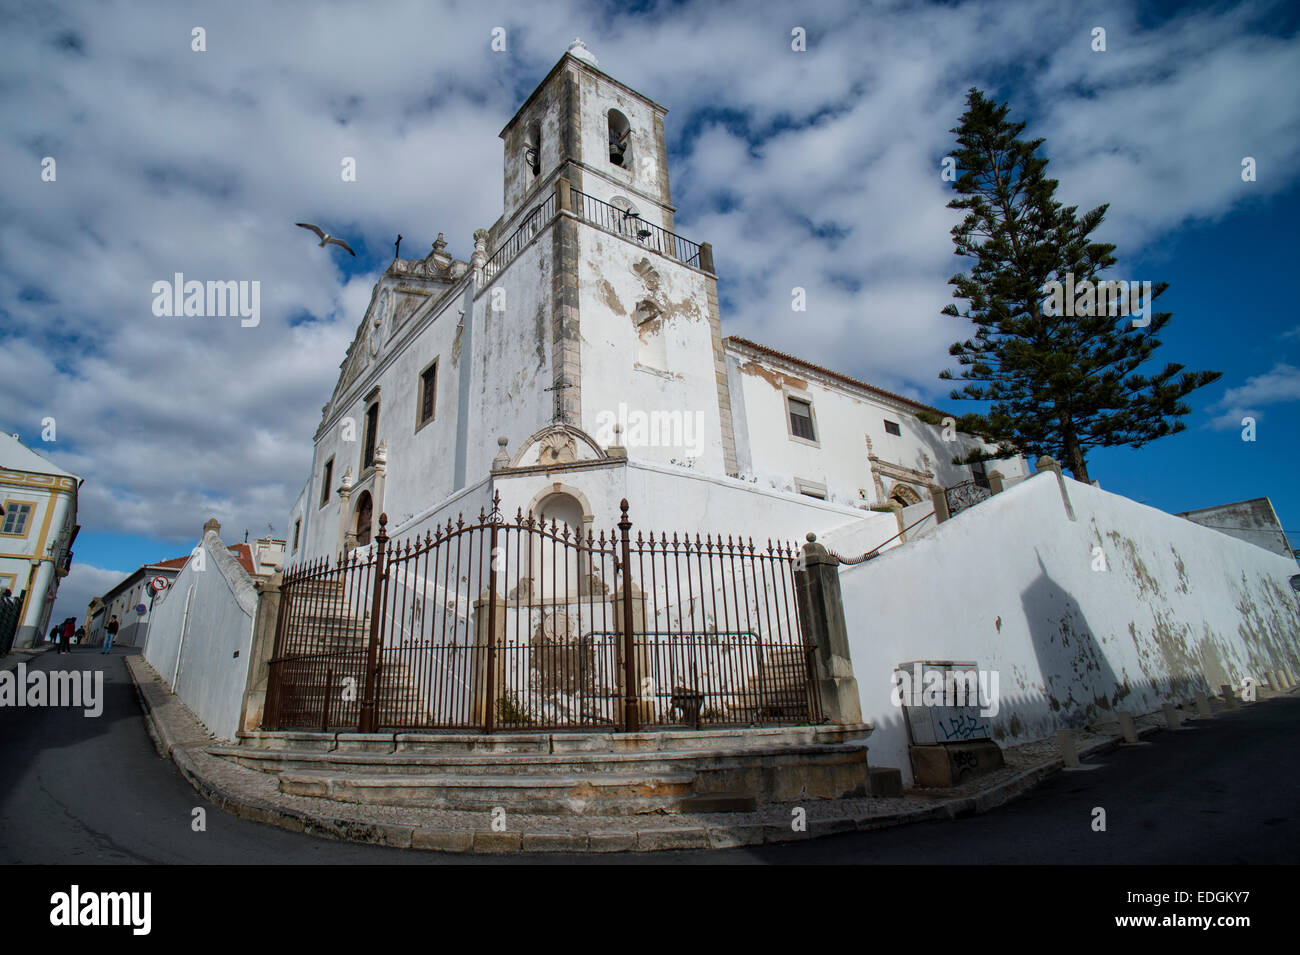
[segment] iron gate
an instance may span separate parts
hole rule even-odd
[[[818,722],[821,718],[811,649],[802,638],[794,587],[795,547],[770,541],[763,547],[728,536],[632,535],[626,499],[617,529],[584,536],[562,524],[519,513],[512,522],[500,519],[498,494],[491,510],[467,525],[462,518],[401,544],[389,541],[382,514],[375,542],[334,563],[327,558],[290,570],[284,578],[266,709],[265,728],[355,729],[362,732],[427,729],[635,729],[656,724],[761,724]]]

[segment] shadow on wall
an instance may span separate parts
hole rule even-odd
[[[1021,604],[1043,682],[1046,700],[1059,723],[1071,728],[1080,727],[1111,711],[1117,702],[1130,691],[1122,687],[1097,640],[1079,602],[1049,575],[1040,555],[1036,552],[1040,572],[1021,593]]]

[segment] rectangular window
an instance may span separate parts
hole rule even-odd
[[[886,432],[889,434],[897,436],[901,435],[901,430],[899,424],[893,421],[885,420],[884,425]]]
[[[811,441],[816,440],[812,416],[811,403],[792,397],[788,397],[788,406],[791,431],[794,436]]]
[[[795,480],[796,488],[800,494],[821,500],[827,500],[827,488],[825,484],[796,477]]]
[[[299,546],[301,527],[301,519],[295,520],[293,540],[293,551],[296,552]]]
[[[330,500],[333,477],[333,456],[325,464],[323,470],[320,503],[321,507],[325,506]]]
[[[2,533],[11,536],[25,537],[34,505],[26,502],[12,502],[6,501]]]
[[[420,404],[417,429],[435,417],[436,405],[437,360],[421,373]]]
[[[376,443],[377,422],[379,411],[379,404],[375,403],[370,406],[367,411],[362,465],[363,469],[372,467],[374,463],[374,454]]]

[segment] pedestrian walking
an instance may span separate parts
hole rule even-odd
[[[62,637],[60,649],[60,654],[70,654],[70,649],[72,637],[75,631],[76,617],[69,617],[64,622],[62,628]]]
[[[113,641],[118,631],[119,627],[118,619],[116,616],[112,616],[105,628],[105,636],[102,653],[107,654],[111,651]]]

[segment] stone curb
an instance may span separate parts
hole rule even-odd
[[[9,671],[16,670],[18,664],[39,655],[53,650],[53,645],[45,645],[38,648],[25,648],[11,651],[0,663],[0,671]]]
[[[1065,767],[1058,757],[973,795],[951,798],[921,809],[873,815],[857,815],[808,821],[812,831],[793,832],[785,824],[757,823],[729,826],[710,825],[629,831],[601,830],[588,833],[532,831],[472,831],[347,820],[276,804],[252,794],[225,787],[210,780],[168,723],[190,716],[176,711],[174,700],[150,701],[151,690],[158,695],[167,691],[142,682],[135,666],[147,666],[140,657],[125,657],[126,666],[141,703],[149,733],[162,757],[171,757],[185,779],[207,800],[237,817],[290,830],[338,840],[442,852],[499,855],[523,853],[592,853],[719,849],[797,841],[855,831],[866,831],[946,818],[955,819],[985,813],[1025,793]],[[1118,749],[1123,740],[1116,736],[1079,748],[1080,759]],[[1151,725],[1138,730],[1139,739],[1159,733],[1164,728]],[[207,744],[211,741],[196,731],[195,743]]]

